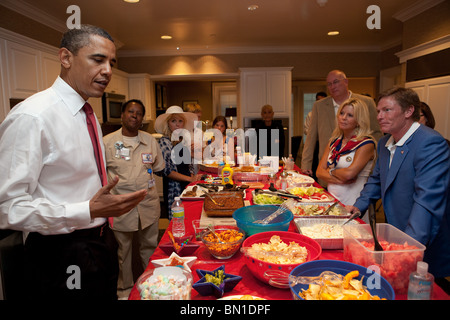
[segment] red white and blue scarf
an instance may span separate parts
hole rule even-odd
[[[360,140],[353,140],[357,136],[352,136],[351,138],[343,148],[342,145],[343,136],[334,140],[330,144],[330,152],[328,158],[327,165],[332,168],[336,167],[341,155],[348,154],[356,150],[360,147],[367,144],[371,143],[375,144],[374,140],[370,137],[365,137]]]

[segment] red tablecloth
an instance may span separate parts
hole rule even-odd
[[[229,274],[237,275],[243,278],[232,291],[225,293],[224,296],[233,295],[252,295],[271,300],[287,300],[293,299],[291,292],[287,289],[281,289],[273,287],[260,281],[254,277],[246,266],[244,255],[240,252],[236,253],[232,258],[225,260],[218,260],[211,256],[201,241],[199,241],[200,247],[192,254],[198,258],[191,268],[195,283],[199,279],[196,270],[213,270],[225,264],[225,272]],[[185,217],[186,235],[194,234],[194,230],[192,225],[192,221],[200,218],[203,204],[203,200],[187,200],[183,202],[185,207]],[[335,260],[343,260],[343,250],[324,250],[318,259],[324,260],[328,259]],[[433,298],[439,300],[449,300],[450,298],[441,288],[435,285],[435,289],[433,294]],[[196,290],[192,289],[191,300],[215,300],[215,296],[201,296]],[[169,256],[158,246],[150,260],[154,260],[167,258]],[[138,300],[141,298],[135,285],[129,296],[129,300]],[[168,243],[170,240],[167,231],[171,229],[171,223],[161,239],[160,244]],[[295,225],[292,221],[288,231],[297,232]],[[396,295],[396,300],[402,300],[406,299],[406,295]],[[251,189],[246,190],[246,199],[251,199]],[[154,268],[153,264],[150,262],[145,271]]]

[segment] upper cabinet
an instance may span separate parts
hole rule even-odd
[[[276,118],[289,118],[291,114],[292,67],[285,67],[281,68],[240,68],[240,117],[242,120],[246,118],[261,118],[261,107],[267,104],[272,105]]]
[[[39,59],[40,54],[38,50],[7,41],[6,43],[7,67],[7,77],[9,85],[9,96],[13,98],[26,98],[33,94],[38,92],[40,88],[40,67],[41,67]]]
[[[110,81],[105,91],[105,92],[119,94],[125,95],[128,100],[129,95],[128,80],[128,73],[125,72],[115,68],[113,68],[113,73]]]
[[[144,121],[149,121],[153,119],[155,115],[154,108],[154,104],[151,102],[155,99],[152,99],[152,90],[150,75],[146,74],[130,74],[128,80],[129,95],[130,99],[138,99],[142,101],[146,109],[146,112]]]

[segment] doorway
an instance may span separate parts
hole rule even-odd
[[[237,108],[237,86],[235,81],[233,82],[212,82],[213,119],[219,115],[226,116],[226,108]],[[227,117],[227,124],[229,128],[238,128],[237,117],[233,119],[231,117]]]
[[[296,164],[300,167],[301,163],[301,157],[303,149],[304,142],[306,138],[304,134],[304,125],[307,114],[311,111],[315,100],[316,93],[322,91],[327,92],[326,82],[325,80],[321,81],[308,81],[294,80],[292,87],[292,98],[293,110],[294,128],[293,136],[302,136],[302,140],[301,145],[298,152],[296,160]]]

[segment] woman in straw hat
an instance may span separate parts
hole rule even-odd
[[[173,218],[172,217],[171,207],[175,197],[180,196],[184,188],[191,182],[200,180],[200,175],[194,175],[192,168],[191,153],[192,149],[191,138],[194,127],[194,123],[197,119],[197,115],[193,113],[183,112],[182,108],[178,106],[172,106],[167,109],[165,113],[157,117],[155,124],[155,131],[163,135],[158,142],[165,161],[165,169],[159,173],[163,176],[164,200],[167,203],[169,219]]]

